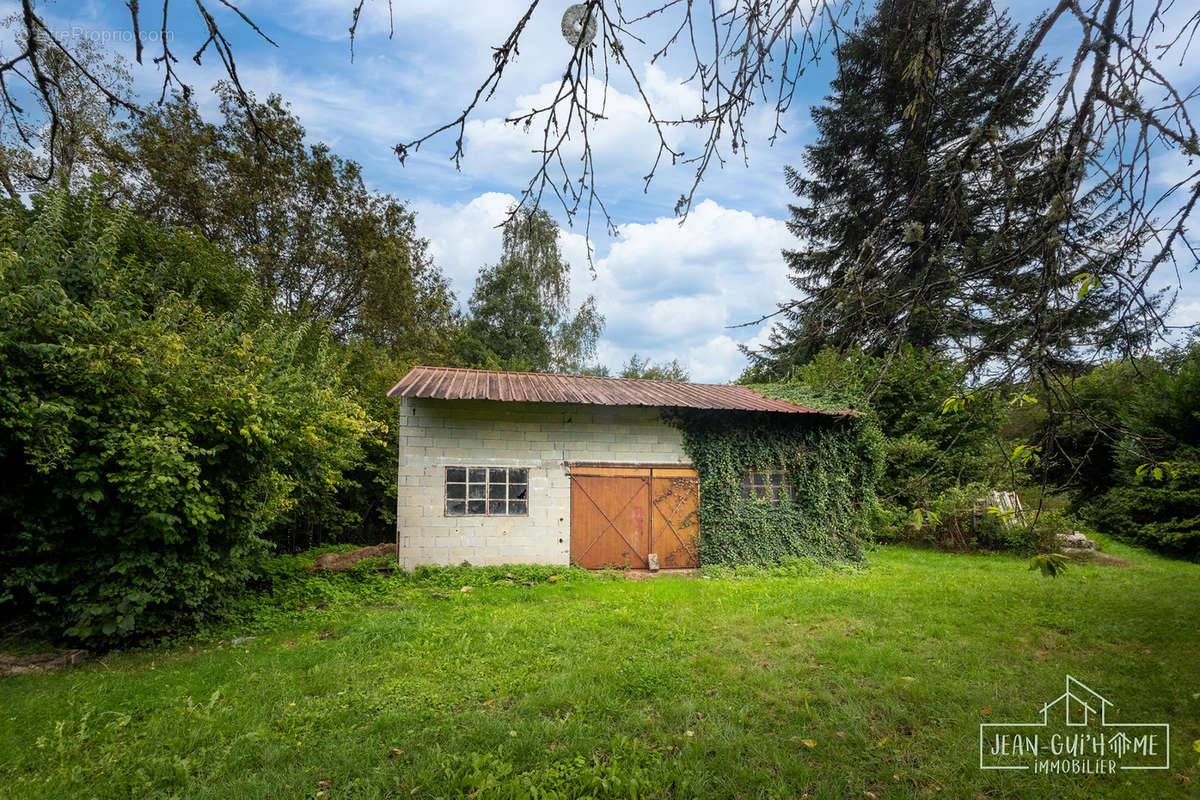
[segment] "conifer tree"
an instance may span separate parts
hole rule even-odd
[[[1120,283],[1114,279],[1130,249],[1103,247],[1106,238],[1120,223],[1120,213],[1096,214],[1093,198],[1102,192],[1067,197],[1058,187],[1072,185],[1069,171],[1082,165],[1082,147],[1069,153],[1061,131],[1040,123],[1039,110],[1054,72],[1044,61],[1023,65],[1017,27],[988,0],[880,0],[872,17],[839,49],[839,69],[826,104],[812,110],[819,138],[805,150],[802,169],[787,168],[786,183],[797,196],[788,225],[802,245],[783,254],[799,298],[786,306],[766,348],[749,354],[758,377],[776,377],[811,359],[822,347],[859,348],[879,355],[907,344],[920,348],[952,347],[976,368],[999,356],[1058,368],[1071,362],[1080,347],[1110,346],[1128,332],[1104,327],[1119,301]]]

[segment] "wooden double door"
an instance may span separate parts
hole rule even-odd
[[[698,536],[699,479],[696,470],[684,467],[572,465],[570,469],[571,487],[571,559],[580,566],[592,569],[610,567],[649,568],[653,553],[660,569],[699,567]]]

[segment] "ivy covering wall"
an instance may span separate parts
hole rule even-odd
[[[868,534],[868,516],[876,504],[875,487],[882,473],[883,438],[871,417],[828,417],[819,415],[683,411],[672,414],[668,420],[682,430],[684,446],[700,478],[700,559],[705,564],[772,564],[787,556],[810,557],[822,562],[862,560],[861,542]],[[793,489],[793,501],[778,503],[742,496],[743,479],[748,470],[784,470]],[[765,395],[764,387],[754,387]]]

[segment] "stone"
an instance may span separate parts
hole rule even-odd
[[[658,557],[656,553],[650,553],[648,556],[648,569],[652,572],[657,572],[660,568]]]
[[[1066,534],[1056,534],[1056,541],[1060,549],[1067,550],[1095,550],[1099,549],[1098,544],[1093,540],[1088,539],[1085,535],[1077,531],[1072,531]]]

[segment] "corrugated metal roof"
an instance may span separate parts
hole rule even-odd
[[[398,397],[585,404],[615,406],[642,406],[841,415],[763,396],[744,386],[703,384],[633,379],[607,378],[436,367],[416,366],[388,393],[388,397]]]

